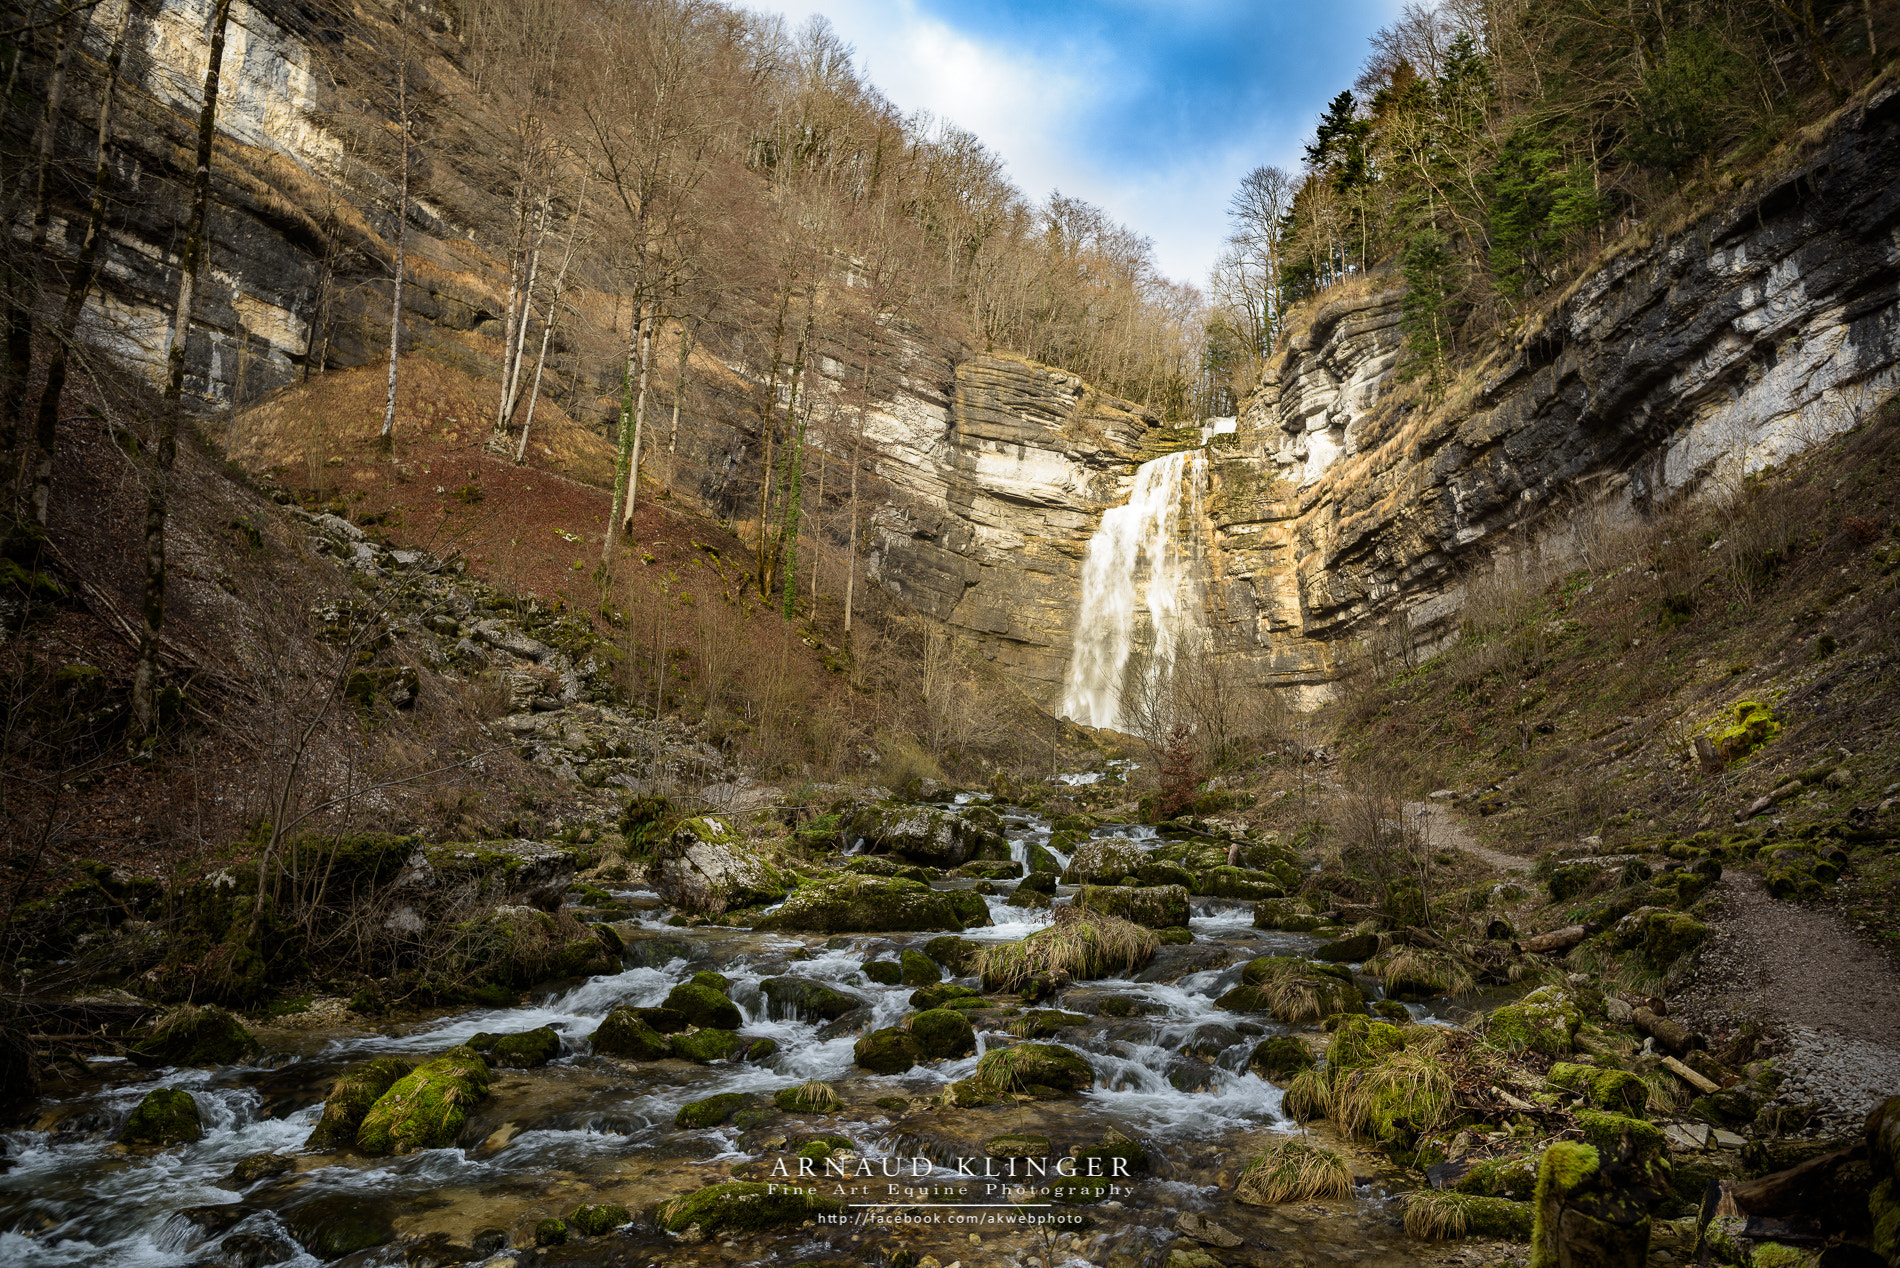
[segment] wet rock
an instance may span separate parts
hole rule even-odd
[[[861,970],[868,980],[881,985],[896,986],[902,983],[903,972],[901,962],[894,960],[866,961]]]
[[[263,1268],[290,1260],[298,1255],[298,1247],[292,1242],[272,1235],[245,1232],[232,1234],[217,1244],[224,1263],[233,1268]]]
[[[640,1016],[641,1010],[623,1006],[611,1010],[591,1037],[592,1051],[598,1055],[621,1057],[647,1061],[664,1059],[673,1053],[668,1036],[656,1029]],[[678,1029],[683,1030],[687,1024],[682,1017]]]
[[[185,1090],[161,1088],[147,1093],[134,1109],[118,1138],[119,1144],[164,1146],[198,1141],[202,1135],[201,1117],[195,1099]]]
[[[908,1002],[913,1009],[920,1011],[949,1007],[962,1007],[961,1001],[967,1001],[971,1004],[977,1004],[982,1000],[978,991],[951,983],[941,983],[936,985],[919,988],[911,994]]]
[[[1164,1268],[1224,1268],[1223,1261],[1199,1247],[1176,1248],[1169,1249]]]
[[[818,1114],[836,1113],[842,1107],[842,1099],[831,1085],[820,1080],[809,1080],[797,1086],[781,1089],[774,1094],[774,1106],[785,1113]],[[907,1107],[907,1102],[900,1102],[900,1107]]]
[[[686,1240],[701,1240],[726,1234],[748,1233],[774,1227],[795,1226],[820,1215],[841,1214],[845,1204],[839,1199],[804,1192],[801,1188],[760,1182],[732,1182],[713,1185],[661,1202],[654,1212],[655,1222],[666,1231],[682,1235]]]
[[[371,1107],[394,1085],[413,1071],[413,1063],[396,1057],[380,1057],[351,1066],[336,1080],[325,1102],[323,1113],[306,1142],[305,1149],[317,1152],[328,1152],[353,1146],[363,1119]]]
[[[1003,1027],[1011,1034],[1021,1039],[1037,1039],[1050,1037],[1059,1034],[1062,1030],[1088,1024],[1089,1018],[1082,1014],[1050,1009],[1032,1009],[1006,1022]]]
[[[935,1009],[915,1014],[909,1020],[909,1030],[929,1059],[946,1059],[962,1057],[974,1052],[976,1044],[974,1030],[967,1018],[960,1012],[947,1009]]]
[[[1282,1022],[1295,1023],[1315,1021],[1335,1013],[1354,1012],[1363,1009],[1363,996],[1348,970],[1336,965],[1318,965],[1296,957],[1258,957],[1243,968],[1242,983],[1216,1000],[1215,1007],[1234,1012],[1266,1012]]]
[[[924,952],[955,975],[965,975],[973,971],[975,958],[982,945],[972,940],[948,935],[931,938],[925,945]]]
[[[942,974],[935,963],[924,953],[906,948],[901,954],[902,985],[918,988],[934,985],[942,981]]]
[[[674,1121],[676,1127],[684,1129],[701,1129],[721,1125],[742,1109],[757,1103],[757,1097],[742,1093],[725,1093],[686,1103],[676,1113]]]
[[[1273,1083],[1282,1083],[1301,1070],[1312,1067],[1316,1060],[1310,1048],[1293,1035],[1277,1035],[1264,1041],[1255,1047],[1249,1062],[1250,1066],[1258,1070]]]
[[[682,1014],[670,1008],[656,1007],[635,1007],[630,1010],[639,1020],[661,1034],[673,1034],[688,1029],[692,1023]]]
[[[984,806],[960,813],[917,806],[893,807],[861,807],[852,819],[846,835],[861,837],[882,851],[898,854],[911,861],[941,867],[956,867],[972,859],[1007,860],[1009,847],[1001,832],[1001,819]]]
[[[1187,925],[1190,913],[1187,890],[1180,886],[1141,887],[1084,885],[1074,903],[1079,907],[1095,910],[1153,929]]]
[[[128,1047],[127,1054],[135,1063],[147,1067],[170,1066],[209,1066],[234,1064],[260,1051],[259,1043],[234,1015],[214,1005],[198,1006],[182,1005],[165,1013],[154,1026],[150,1034]]]
[[[1570,995],[1558,987],[1546,986],[1529,993],[1519,1003],[1498,1008],[1487,1018],[1485,1034],[1494,1045],[1513,1051],[1526,1049],[1548,1056],[1561,1057],[1573,1051],[1575,1035],[1582,1023],[1582,1015]]]
[[[1193,890],[1197,895],[1245,899],[1268,900],[1282,898],[1287,888],[1280,878],[1270,873],[1223,865],[1209,869],[1198,878]]]
[[[1174,1226],[1176,1231],[1202,1244],[1225,1249],[1231,1249],[1242,1245],[1242,1239],[1236,1234],[1215,1222],[1193,1213],[1183,1213]]]
[[[1094,1070],[1078,1052],[1060,1045],[1037,1043],[1021,1043],[1009,1048],[993,1049],[985,1054],[968,1082],[980,1093],[990,1096],[1017,1094],[1043,1099],[1063,1097],[1091,1088],[1094,1083]]]
[[[626,1207],[610,1204],[591,1204],[578,1207],[568,1216],[565,1222],[570,1233],[586,1237],[602,1236],[632,1221],[632,1215]]]
[[[760,984],[760,989],[768,1004],[768,1015],[775,1020],[783,1019],[836,1021],[864,1005],[865,1001],[861,998],[833,988],[810,978],[790,976],[765,979]],[[895,962],[886,962],[895,970]],[[884,984],[896,985],[895,980]]]
[[[335,1259],[354,1252],[385,1244],[394,1239],[395,1230],[385,1205],[379,1201],[353,1195],[334,1194],[317,1197],[294,1208],[283,1217],[292,1235],[311,1255],[324,1260]]]
[[[874,1031],[859,1040],[854,1049],[854,1060],[858,1066],[882,1074],[894,1074],[903,1073],[929,1059],[922,1044],[911,1032],[893,1027]]]
[[[551,1026],[543,1026],[532,1030],[498,1035],[479,1032],[468,1041],[468,1047],[482,1054],[491,1066],[522,1069],[541,1067],[561,1054],[561,1039]]]
[[[549,1217],[536,1222],[534,1233],[534,1241],[537,1246],[546,1247],[563,1245],[568,1241],[569,1233],[565,1220]]]
[[[1146,853],[1134,842],[1121,838],[1093,838],[1078,845],[1061,880],[1067,884],[1117,885],[1123,875],[1132,875],[1146,860]]]
[[[684,912],[704,916],[719,915],[733,909],[775,902],[787,894],[788,876],[782,870],[758,856],[753,847],[717,818],[705,817],[682,821],[658,850],[650,870],[653,886],[665,901]]]
[[[777,1044],[772,1039],[743,1037],[727,1029],[708,1027],[670,1037],[673,1056],[700,1064],[708,1064],[718,1061],[761,1061],[776,1052]]]
[[[916,881],[846,874],[835,881],[810,883],[791,894],[782,906],[758,919],[753,927],[760,930],[836,933],[947,930],[955,932],[970,926],[991,924],[987,906],[981,897],[970,893],[940,892]]]
[[[987,1156],[1001,1158],[1037,1158],[1048,1157],[1052,1152],[1053,1147],[1049,1137],[1030,1134],[1005,1134],[992,1137],[984,1144]]]
[[[446,1146],[456,1141],[466,1121],[466,1108],[488,1097],[489,1067],[475,1051],[460,1045],[398,1080],[367,1112],[357,1134],[357,1148],[370,1155],[405,1154]]]
[[[1370,958],[1380,950],[1380,940],[1377,934],[1363,934],[1346,937],[1320,946],[1308,953],[1310,958],[1331,963],[1358,963]]]
[[[295,1159],[279,1153],[263,1152],[246,1156],[238,1161],[229,1176],[230,1181],[242,1187],[295,1170]]]
[[[696,1027],[709,1027],[731,1030],[743,1023],[739,1008],[721,991],[696,981],[674,986],[662,1006],[685,1017],[689,1024]]]

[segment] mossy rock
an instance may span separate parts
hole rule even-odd
[[[711,970],[702,970],[696,972],[689,981],[690,985],[701,987],[729,997],[731,982],[729,978],[722,974]]]
[[[1652,1159],[1664,1157],[1666,1152],[1666,1140],[1660,1128],[1644,1120],[1606,1111],[1584,1110],[1577,1115],[1577,1122],[1586,1142],[1595,1148],[1600,1155],[1613,1154]]]
[[[1193,891],[1198,895],[1242,899],[1267,900],[1280,898],[1285,895],[1286,887],[1278,877],[1269,873],[1222,865],[1207,870],[1198,878]]]
[[[405,1154],[453,1145],[465,1125],[467,1107],[487,1098],[491,1071],[481,1056],[466,1046],[457,1046],[398,1080],[367,1112],[357,1134],[357,1147],[370,1155]]]
[[[467,1046],[482,1054],[491,1066],[521,1069],[541,1067],[559,1056],[562,1048],[560,1037],[550,1025],[527,1031],[496,1035],[481,1032],[470,1038]]]
[[[1295,1023],[1315,1021],[1334,1014],[1363,1009],[1364,999],[1349,971],[1337,965],[1317,964],[1295,957],[1267,956],[1250,961],[1243,970],[1242,983],[1216,1000],[1215,1007],[1234,1012],[1266,1012],[1282,1022]]]
[[[795,1086],[781,1089],[774,1093],[774,1105],[781,1112],[807,1114],[831,1114],[842,1108],[842,1099],[831,1085],[816,1079]],[[899,1110],[908,1109],[908,1103],[899,1100]]]
[[[922,1044],[913,1034],[900,1028],[891,1027],[873,1031],[858,1040],[854,1048],[854,1059],[857,1066],[882,1074],[901,1074],[928,1059]]]
[[[315,1198],[292,1209],[283,1218],[292,1235],[311,1255],[327,1261],[385,1244],[395,1239],[395,1229],[386,1209],[378,1201],[348,1194],[332,1194]]]
[[[1051,1155],[1053,1147],[1050,1137],[1034,1134],[1004,1134],[990,1138],[985,1144],[986,1156],[998,1158],[1045,1158]]]
[[[197,1103],[191,1094],[181,1089],[160,1088],[147,1093],[133,1110],[118,1138],[118,1144],[164,1146],[198,1141],[202,1136],[202,1123]]]
[[[1709,737],[1718,755],[1727,763],[1742,760],[1779,736],[1783,726],[1769,706],[1753,701],[1740,701],[1731,706],[1731,723],[1713,731]]]
[[[169,1011],[160,1018],[149,1035],[128,1047],[127,1054],[134,1063],[147,1067],[172,1066],[209,1066],[234,1064],[262,1050],[257,1040],[234,1015],[214,1005],[182,1005]]]
[[[1485,1036],[1495,1046],[1511,1051],[1527,1050],[1554,1057],[1562,1057],[1573,1051],[1575,1035],[1582,1023],[1582,1015],[1569,995],[1555,986],[1546,986],[1531,992],[1516,1004],[1500,1007],[1492,1012],[1486,1024]]]
[[[1153,929],[1187,925],[1190,915],[1189,896],[1186,889],[1178,885],[1140,887],[1084,885],[1075,900],[1077,906],[1098,911]]]
[[[1486,1238],[1514,1242],[1530,1242],[1534,1228],[1534,1207],[1530,1202],[1459,1192],[1426,1192],[1410,1195],[1406,1218],[1408,1229],[1416,1222],[1433,1231],[1430,1236]]]
[[[669,1037],[656,1029],[640,1016],[640,1010],[623,1006],[611,1010],[590,1038],[592,1050],[596,1055],[620,1057],[646,1061],[665,1059],[673,1054]]]
[[[1560,1062],[1552,1066],[1546,1077],[1551,1086],[1583,1097],[1592,1107],[1640,1116],[1648,1097],[1647,1085],[1637,1076],[1620,1070],[1599,1068]]]
[[[706,1186],[700,1190],[664,1201],[655,1210],[654,1220],[669,1233],[685,1233],[696,1227],[704,1238],[798,1225],[822,1215],[842,1214],[846,1204],[839,1199],[802,1191],[813,1186],[791,1186],[762,1182],[730,1182]]]
[[[533,1236],[535,1245],[541,1247],[549,1247],[565,1244],[568,1240],[569,1234],[565,1221],[557,1218],[545,1218],[536,1223]]]
[[[949,1059],[963,1057],[975,1051],[976,1042],[974,1029],[961,1012],[948,1009],[935,1009],[915,1014],[909,1020],[909,1031],[921,1046],[926,1056],[932,1059]]]
[[[738,1007],[719,989],[696,981],[674,986],[662,1006],[683,1015],[692,1026],[730,1030],[742,1024],[743,1018]]]
[[[631,1212],[625,1207],[612,1204],[589,1204],[577,1207],[567,1218],[565,1222],[569,1232],[586,1237],[599,1237],[632,1222]]]
[[[1310,1048],[1293,1035],[1277,1035],[1269,1038],[1256,1046],[1249,1060],[1250,1066],[1257,1069],[1272,1082],[1281,1083],[1300,1071],[1311,1067],[1317,1062]]]
[[[1405,1031],[1400,1027],[1359,1014],[1344,1016],[1335,1028],[1325,1054],[1329,1071],[1335,1074],[1376,1063],[1393,1053],[1403,1050],[1406,1044]]]
[[[1321,924],[1321,920],[1294,898],[1259,900],[1254,906],[1253,925],[1257,928],[1302,932],[1310,932]]]
[[[1664,968],[1697,947],[1705,940],[1708,930],[1704,924],[1683,912],[1655,911],[1649,914],[1644,925],[1642,947],[1645,958],[1655,967]]]
[[[242,1188],[262,1180],[270,1179],[295,1171],[296,1163],[293,1157],[272,1152],[261,1152],[241,1158],[230,1173],[229,1179]]]
[[[780,908],[761,917],[752,927],[760,930],[835,933],[944,930],[956,933],[967,927],[990,925],[988,908],[981,896],[966,892],[938,891],[923,883],[904,879],[847,874],[833,881],[807,884],[794,891]]]
[[[1134,874],[1149,859],[1143,849],[1131,841],[1120,838],[1094,838],[1076,842],[1068,868],[1062,875],[1062,880],[1069,884],[1116,885],[1123,876]],[[1064,849],[1052,838],[1050,848]]]
[[[908,1002],[912,1009],[922,1011],[955,1006],[954,1000],[981,1001],[981,994],[974,989],[946,982],[917,989],[911,995]]]
[[[1538,1166],[1537,1158],[1529,1157],[1501,1157],[1486,1159],[1478,1163],[1452,1186],[1460,1193],[1527,1201],[1534,1195]]]
[[[720,1061],[761,1061],[777,1052],[777,1042],[768,1038],[748,1038],[723,1028],[705,1027],[686,1033],[672,1036],[670,1040],[673,1056],[700,1064],[709,1064]]]
[[[1061,1030],[1088,1024],[1090,1019],[1086,1015],[1051,1009],[1032,1009],[1006,1022],[1004,1027],[1010,1034],[1023,1039],[1034,1039],[1045,1038],[1058,1034]]]
[[[675,1127],[683,1129],[705,1129],[723,1124],[740,1110],[757,1102],[755,1097],[745,1093],[725,1093],[686,1103],[675,1113]]]
[[[902,984],[903,976],[903,968],[900,962],[895,960],[883,960],[879,961],[867,961],[861,966],[861,970],[869,981],[880,985],[895,986]]]
[[[1309,954],[1309,958],[1325,962],[1338,964],[1362,962],[1377,954],[1380,948],[1380,940],[1376,934],[1361,934],[1342,938],[1315,948]]]
[[[927,955],[954,975],[966,975],[973,971],[976,956],[982,945],[972,940],[949,935],[943,935],[929,940],[923,949]]]
[[[1090,1089],[1094,1083],[1094,1072],[1084,1057],[1072,1049],[1059,1045],[1039,1043],[1021,1043],[1009,1048],[993,1049],[985,1054],[968,1082],[984,1094],[994,1096],[1009,1094],[1028,1095],[1037,1099],[1054,1099]]]
[[[863,998],[835,989],[811,978],[796,976],[769,978],[760,983],[760,990],[768,1004],[768,1015],[775,1019],[835,1021],[864,1006],[866,1002]]]
[[[901,952],[902,985],[918,988],[939,984],[943,976],[936,963],[928,955],[915,950],[907,949]]]
[[[326,1152],[354,1146],[361,1123],[371,1107],[394,1085],[413,1071],[413,1063],[397,1057],[380,1057],[348,1067],[332,1086],[319,1121],[306,1141],[305,1148],[315,1152]]]

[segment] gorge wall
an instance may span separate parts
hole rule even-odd
[[[1900,88],[1892,71],[1776,176],[1733,190],[1719,209],[1669,231],[1640,229],[1530,324],[1499,343],[1436,409],[1393,387],[1401,345],[1399,292],[1341,289],[1277,355],[1232,432],[1208,444],[1202,513],[1176,529],[1198,586],[1198,625],[1248,682],[1322,699],[1352,641],[1381,629],[1428,644],[1453,627],[1465,580],[1521,525],[1560,534],[1566,507],[1591,498],[1631,512],[1705,480],[1725,462],[1767,462],[1845,424],[1895,382],[1900,349]],[[1083,563],[1104,511],[1127,500],[1140,462],[1200,440],[1055,368],[969,350],[953,331],[904,328],[891,385],[863,411],[860,444],[841,426],[823,443],[876,479],[860,545],[871,580],[921,616],[945,622],[1047,708],[1061,700]],[[386,340],[395,192],[372,152],[389,124],[375,80],[394,71],[367,53],[355,82],[337,78],[323,50],[341,44],[394,47],[390,10],[358,5],[347,29],[332,29],[288,0],[234,3],[214,186],[211,273],[189,348],[189,388],[207,408],[244,404],[293,382],[316,360],[332,369],[374,365]],[[507,223],[506,195],[490,165],[500,124],[447,103],[469,100],[450,12],[411,2],[417,93],[430,126],[407,233],[404,349],[495,379],[509,271],[496,227]],[[186,0],[131,12],[126,96],[113,136],[117,204],[88,335],[96,345],[153,375],[176,283],[177,251],[209,0]],[[760,443],[751,382],[732,361],[701,354],[701,385],[651,472],[681,504],[732,525],[755,513]],[[551,393],[579,426],[601,430],[617,405],[616,316],[597,279],[580,279],[576,326],[556,340]],[[85,190],[71,186],[57,198],[51,249],[75,252]],[[78,75],[100,63],[123,0],[106,0],[89,20]],[[834,414],[847,414],[847,354],[817,357]],[[78,110],[62,123],[61,149],[86,155],[90,125]],[[839,548],[849,540],[835,487],[826,535]],[[16,108],[6,126],[27,135],[35,123]]]

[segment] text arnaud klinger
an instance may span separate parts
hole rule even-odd
[[[971,1189],[960,1181],[1049,1178],[1070,1179],[1129,1179],[1128,1162],[1122,1157],[1002,1158],[986,1157],[959,1157],[941,1170],[954,1172],[954,1178],[940,1174],[937,1165],[927,1157],[868,1159],[827,1158],[822,1163],[807,1157],[778,1158],[773,1165],[771,1191],[815,1195],[819,1188],[777,1184],[778,1180],[836,1181],[839,1193],[850,1195],[868,1193],[868,1189],[843,1189],[844,1181],[939,1177],[935,1183],[923,1186],[888,1186],[892,1195],[914,1200],[929,1197],[968,1197]]]

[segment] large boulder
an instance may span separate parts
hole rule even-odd
[[[1233,1012],[1265,1012],[1285,1023],[1313,1022],[1337,1013],[1363,1012],[1363,997],[1349,970],[1339,966],[1319,964],[1295,957],[1267,956],[1250,961],[1243,970],[1241,983],[1218,999],[1215,1007]]]
[[[922,1047],[925,1055],[933,1059],[956,1058],[970,1055],[975,1049],[975,1034],[971,1023],[961,1012],[950,1009],[935,1009],[916,1014],[909,1019],[910,1033]]]
[[[979,1093],[989,1096],[1013,1094],[1047,1099],[1066,1096],[1092,1088],[1095,1078],[1093,1069],[1080,1053],[1061,1045],[1038,1043],[1021,1043],[1009,1048],[992,1048],[979,1062],[976,1070],[967,1082]]]
[[[788,875],[757,855],[747,842],[714,816],[683,820],[658,848],[650,873],[655,890],[665,901],[684,912],[705,916],[717,916],[730,910],[774,902],[786,895]]]
[[[126,1052],[133,1062],[145,1066],[204,1066],[232,1064],[261,1050],[257,1040],[233,1014],[213,1005],[200,1006],[182,1005],[163,1014],[149,1035],[131,1045]]]
[[[118,1139],[118,1143],[125,1145],[166,1145],[195,1142],[202,1137],[201,1116],[194,1098],[182,1089],[161,1088],[148,1093],[134,1109]]]
[[[413,1071],[412,1062],[396,1057],[379,1057],[349,1067],[337,1079],[325,1101],[322,1115],[306,1141],[305,1148],[315,1152],[328,1152],[353,1146],[363,1119],[371,1107],[394,1085]]]
[[[654,1221],[670,1233],[690,1234],[697,1230],[696,1240],[715,1238],[727,1234],[747,1234],[779,1226],[794,1227],[822,1215],[836,1215],[844,1210],[844,1201],[817,1193],[816,1189],[761,1182],[729,1182],[710,1185],[660,1203],[654,1213]]]
[[[674,986],[662,1006],[683,1016],[691,1026],[733,1029],[743,1023],[741,1011],[721,989],[702,979],[709,975],[701,974],[694,981]]]
[[[972,859],[1007,859],[1009,846],[1002,834],[1000,817],[983,806],[962,813],[920,806],[864,806],[854,815],[846,835],[865,840],[868,845],[916,862],[939,867],[956,867]]]
[[[456,926],[457,954],[461,969],[470,976],[517,990],[553,978],[609,974],[619,971],[618,938],[604,925],[593,931],[565,911],[551,913],[529,905],[502,905]]]
[[[370,1155],[405,1154],[453,1145],[466,1121],[466,1108],[488,1097],[490,1070],[481,1056],[466,1046],[457,1046],[396,1082],[367,1112],[357,1134],[357,1148]]]
[[[764,979],[760,984],[760,991],[767,1001],[768,1013],[772,1019],[814,1020],[835,1021],[865,1004],[865,1000],[810,978],[793,976]]]
[[[1187,926],[1190,916],[1187,890],[1177,885],[1148,887],[1084,885],[1075,901],[1077,906],[1098,911],[1150,928],[1165,928]]]
[[[956,933],[967,927],[991,925],[987,904],[978,895],[965,891],[936,891],[926,884],[908,880],[847,874],[832,881],[807,884],[789,896],[783,905],[754,922],[754,929],[835,934],[861,932],[946,930]]]
[[[519,840],[469,843],[417,844],[392,884],[398,905],[390,917],[400,925],[423,919],[440,906],[461,904],[473,899],[504,905],[524,905],[551,912],[559,910],[576,874],[577,858],[571,849],[523,839]]]
[[[1092,838],[1078,845],[1062,878],[1065,884],[1116,885],[1124,875],[1135,875],[1147,860],[1147,854],[1133,841],[1122,838]]]
[[[900,1074],[923,1062],[928,1058],[922,1043],[908,1031],[893,1027],[875,1031],[860,1038],[854,1047],[854,1060],[858,1066],[882,1074]]]
[[[590,1038],[594,1054],[642,1060],[660,1060],[672,1055],[672,1047],[667,1035],[654,1028],[641,1014],[641,1010],[623,1006],[611,1010]],[[685,1023],[682,1018],[677,1029],[685,1029]]]

